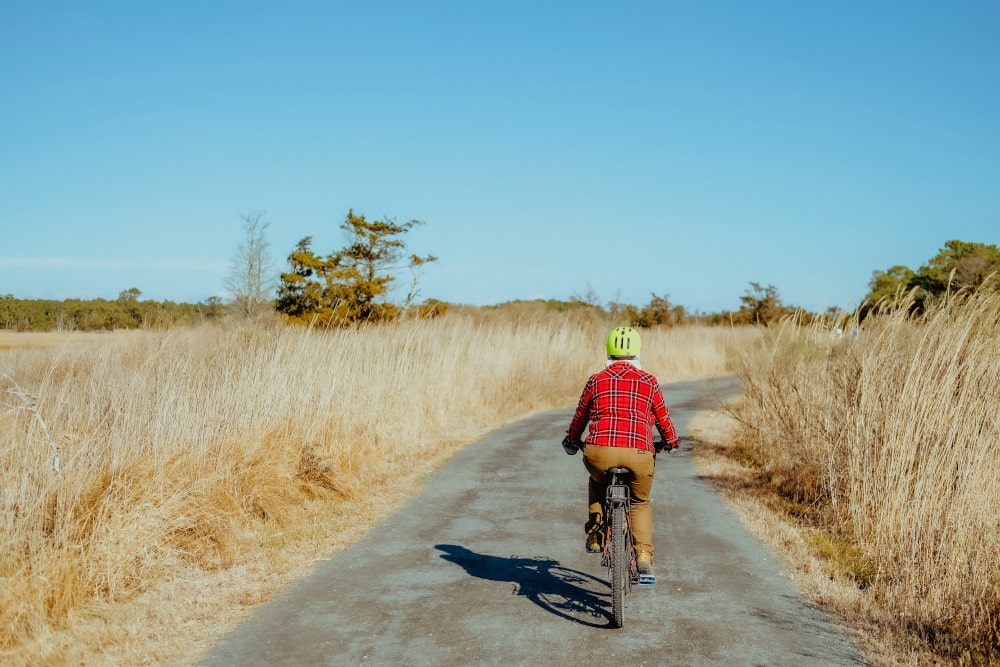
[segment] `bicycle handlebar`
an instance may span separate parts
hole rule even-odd
[[[567,454],[574,455],[578,453],[582,448],[583,442],[572,442],[568,436],[561,442]],[[662,440],[653,440],[654,454],[659,453],[664,450],[669,454],[673,454],[679,449],[679,445],[669,446],[665,444]]]

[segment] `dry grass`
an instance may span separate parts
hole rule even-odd
[[[346,546],[416,489],[420,479],[456,450],[488,430],[527,412],[572,403],[589,373],[602,363],[601,344],[608,326],[598,320],[535,316],[514,318],[459,314],[377,328],[323,332],[281,327],[204,328],[107,336],[86,345],[20,346],[0,350],[0,475],[0,661],[6,664],[133,663],[190,662],[215,636],[316,561]],[[665,382],[724,373],[726,331],[674,329],[645,334],[645,364]],[[362,514],[364,526],[344,520]]]
[[[815,599],[831,606],[864,630],[861,641],[879,664],[980,664],[1000,661],[1000,474],[1000,296],[984,292],[940,305],[922,319],[913,321],[903,310],[865,321],[857,338],[788,322],[740,360],[745,399],[732,413],[741,425],[722,450],[729,463],[712,463],[711,473],[737,496],[752,497],[794,528],[796,549],[809,556],[793,558],[801,572],[818,571],[837,585],[807,585]]]
[[[44,349],[55,346],[61,346],[69,344],[83,344],[99,342],[106,342],[109,338],[132,335],[133,332],[100,333],[94,332],[19,332],[0,330],[0,350],[25,349]]]

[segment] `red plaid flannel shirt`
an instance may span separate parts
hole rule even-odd
[[[604,446],[631,447],[653,451],[652,428],[655,424],[665,444],[678,445],[680,441],[665,404],[656,379],[653,375],[623,361],[613,363],[600,372],[591,376],[585,386],[568,432],[571,439],[579,441],[587,424],[591,423],[586,443]]]

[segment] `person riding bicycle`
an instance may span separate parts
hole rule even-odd
[[[588,490],[589,518],[585,525],[587,552],[600,553],[603,548],[603,502],[606,492],[606,471],[613,467],[627,467],[635,474],[630,482],[632,526],[636,546],[637,564],[640,573],[651,575],[654,549],[652,543],[653,522],[650,496],[655,468],[654,460],[658,445],[671,453],[679,447],[680,442],[655,376],[641,369],[639,359],[641,340],[637,331],[630,327],[617,327],[611,331],[606,341],[607,361],[605,369],[591,376],[585,386],[563,443],[564,450],[571,455],[582,449],[585,466],[589,474]],[[659,431],[662,442],[653,444],[652,426]],[[585,442],[580,439],[589,422],[590,426]]]

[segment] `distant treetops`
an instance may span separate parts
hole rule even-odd
[[[927,302],[941,296],[947,292],[957,292],[961,290],[976,290],[986,285],[986,289],[1000,290],[1000,248],[995,245],[949,240],[932,259],[915,271],[903,265],[895,265],[884,271],[875,270],[869,283],[869,292],[865,299],[866,308],[870,309],[880,304],[890,304],[901,298],[907,297],[912,293],[916,309],[922,309]]]

